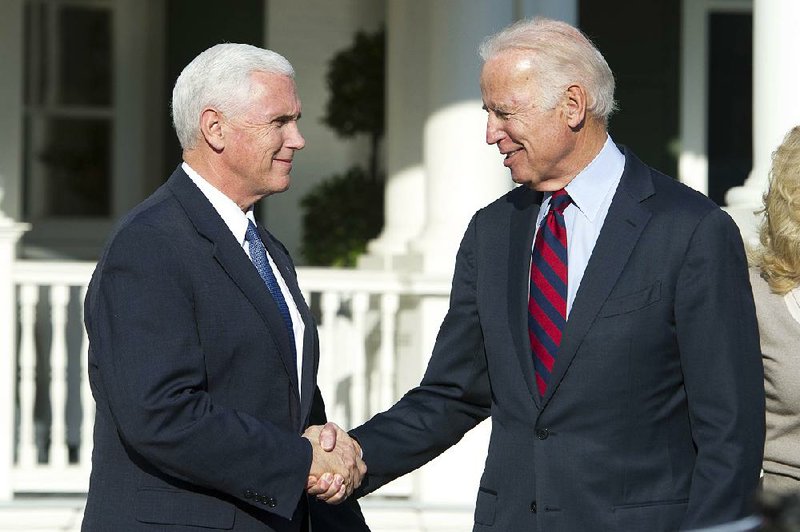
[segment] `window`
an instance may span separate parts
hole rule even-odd
[[[31,220],[59,218],[108,218],[112,213],[111,188],[112,175],[111,160],[115,113],[112,87],[113,71],[112,6],[109,0],[27,0],[25,7],[25,53],[24,180],[24,216]]]

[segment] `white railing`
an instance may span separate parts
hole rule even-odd
[[[82,323],[82,303],[94,264],[89,262],[46,262],[17,260],[11,269],[17,313],[13,319],[17,326],[17,386],[14,404],[0,404],[15,421],[13,434],[0,434],[0,438],[11,438],[15,457],[11,466],[11,493],[42,492],[57,493],[84,492],[88,489],[94,407],[86,371],[88,342]],[[393,403],[406,386],[398,386],[398,368],[403,355],[398,326],[400,313],[416,306],[424,298],[447,298],[449,291],[449,280],[374,271],[318,268],[299,268],[299,283],[318,321],[321,349],[319,382],[330,418],[346,426],[355,426]],[[411,483],[406,483],[392,495],[410,495]]]

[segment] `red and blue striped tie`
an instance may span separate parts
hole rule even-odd
[[[540,395],[544,396],[560,344],[567,317],[567,232],[563,213],[571,200],[565,189],[554,192],[550,199],[550,209],[536,235],[532,255],[530,277],[530,296],[528,306],[528,320],[529,336],[533,354],[536,382]]]

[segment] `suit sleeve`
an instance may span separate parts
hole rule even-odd
[[[717,209],[705,216],[693,234],[678,279],[675,304],[675,324],[690,415],[690,421],[697,454],[692,480],[689,504],[682,528],[689,529],[736,520],[748,514],[759,478],[765,430],[763,373],[757,323],[743,247],[738,228],[724,212]]]
[[[87,299],[87,326],[99,376],[96,383],[108,401],[107,408],[126,447],[163,473],[192,484],[222,492],[287,519],[291,518],[304,491],[312,456],[310,443],[300,436],[213,401],[207,391],[205,364],[194,315],[192,277],[186,269],[187,258],[181,257],[171,239],[156,228],[141,224],[128,226],[116,236],[97,272]],[[254,492],[270,498],[254,497]]]
[[[457,256],[450,300],[450,306],[441,326],[428,367],[420,385],[410,391],[397,403],[387,411],[378,415],[351,432],[361,444],[368,471],[360,493],[368,493],[394,479],[423,465],[460,440],[464,434],[488,416],[491,400],[483,338],[477,305],[476,269],[475,252],[477,237],[476,218],[472,219],[467,229]]]

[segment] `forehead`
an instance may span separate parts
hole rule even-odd
[[[528,99],[532,97],[537,90],[537,81],[530,55],[520,50],[508,50],[499,53],[486,61],[483,66],[480,80],[481,90],[485,100],[489,100]]]
[[[300,113],[300,101],[296,91],[295,81],[290,77],[281,74],[262,72],[254,72],[250,74],[252,83],[251,88],[251,95],[254,102],[261,106],[264,106],[282,113],[295,114]]]

